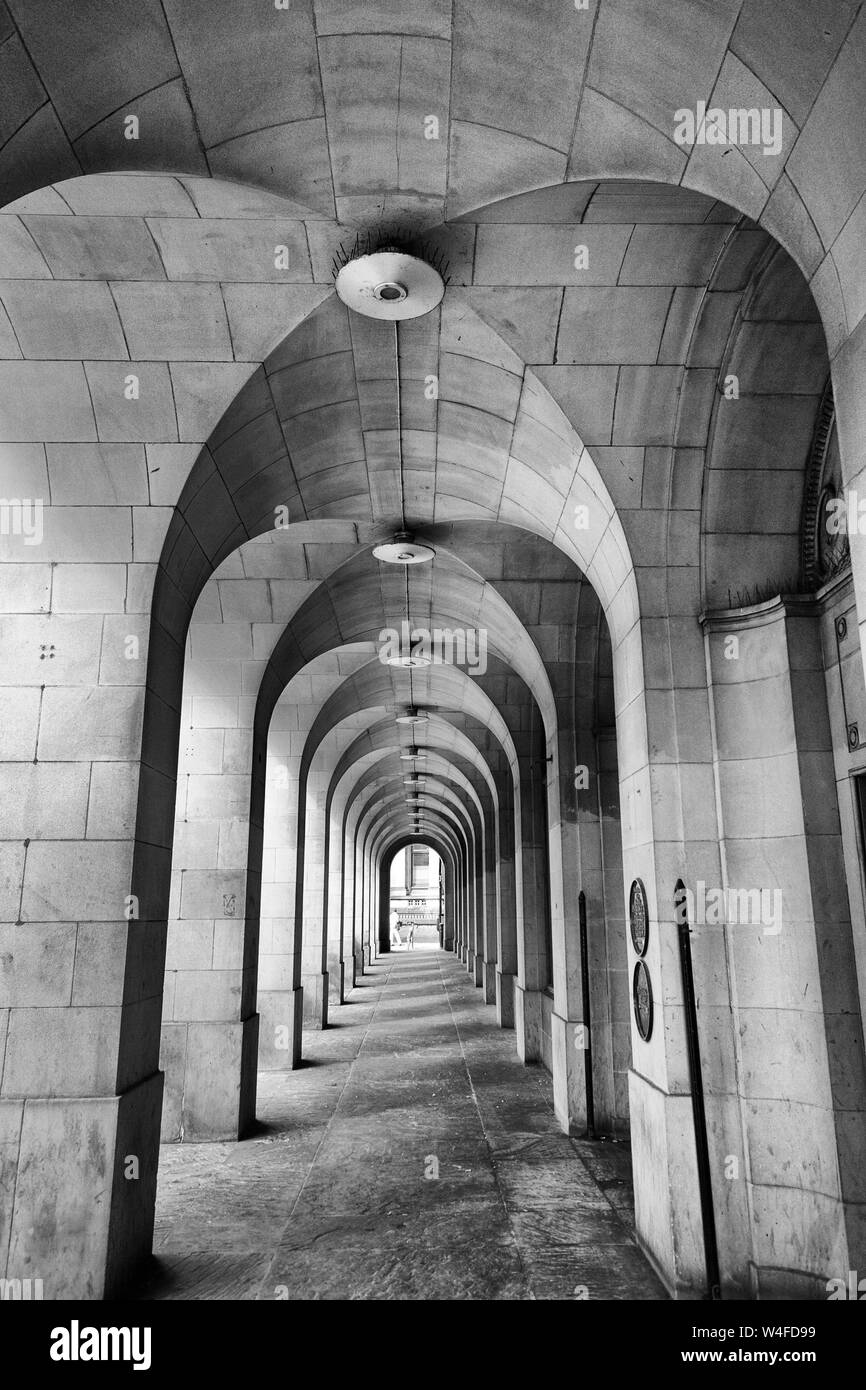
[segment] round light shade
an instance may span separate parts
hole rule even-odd
[[[431,658],[421,654],[413,654],[409,651],[386,658],[386,664],[392,667],[406,669],[413,669],[426,667],[432,664]]]
[[[419,757],[423,757],[424,755],[422,751],[420,754],[418,749],[415,745],[411,745],[400,753],[400,759],[406,761],[412,761]]]
[[[390,541],[374,547],[372,556],[381,562],[392,564],[411,565],[430,562],[436,554],[432,547],[416,542],[410,533],[399,533]]]
[[[414,706],[408,706],[396,714],[395,719],[398,724],[408,725],[423,722],[427,720],[428,716],[426,712],[419,710]]]
[[[423,259],[397,249],[384,249],[349,260],[337,273],[335,286],[338,297],[350,308],[366,316],[382,320],[399,320],[415,318],[427,314],[439,304],[444,294],[445,282],[437,270]]]

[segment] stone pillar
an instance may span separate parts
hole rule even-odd
[[[468,957],[471,927],[470,885],[468,861],[468,855],[462,847],[461,858],[460,887],[460,929],[458,939],[458,955],[463,964],[468,966]]]
[[[364,882],[365,864],[359,839],[359,831],[356,823],[353,833],[353,849],[352,853],[354,868],[352,879],[353,891],[353,911],[356,933],[361,944],[364,963],[368,968],[378,955],[378,941],[374,941],[369,929],[369,924],[364,914]]]
[[[724,834],[721,885],[691,884],[697,957],[723,947],[728,964],[735,1045],[731,1067],[713,1080],[707,1119],[717,1143],[736,1164],[752,1215],[751,1248],[724,1240],[725,1275],[763,1298],[783,1296],[824,1297],[827,1279],[843,1273],[865,1257],[861,1211],[861,1134],[866,1111],[866,1074],[820,636],[815,601],[777,600],[736,615],[715,615],[704,623],[712,687],[718,793]],[[720,1000],[719,1025],[727,1020]]]
[[[355,816],[350,821],[348,817],[344,820],[342,841],[343,851],[343,925],[344,938],[352,942],[353,976],[353,987],[365,973],[365,966],[369,966],[369,954],[364,941],[356,914],[356,879],[357,851],[354,835]]]
[[[258,885],[247,884],[247,862],[250,840],[250,798],[252,755],[252,700],[239,695],[193,694],[184,697],[172,877],[172,898],[167,947],[161,1057],[166,1079],[162,1124],[163,1141],[238,1139],[253,1121],[255,1110],[255,1065],[258,1037],[254,956]],[[204,727],[204,718],[224,720],[222,726]]]
[[[646,891],[649,926],[645,960],[654,999],[653,1032],[644,1041],[631,1008],[632,1069],[629,1075],[629,1107],[635,1189],[636,1224],[639,1242],[675,1296],[700,1297],[706,1278],[698,1171],[675,904],[675,883],[701,877],[715,883],[721,871],[704,643],[695,617],[665,615],[641,619],[613,648],[623,850],[623,897],[626,902],[632,882],[640,878]],[[727,1021],[728,1042],[713,1041],[712,1029],[724,1021],[716,1010],[728,996],[724,959],[716,953],[695,963],[704,1059],[734,1052]],[[713,1206],[718,1213],[726,1202],[738,1203],[743,1190],[724,1182],[724,1153],[713,1177]],[[695,572],[692,593],[680,586],[684,604],[694,601],[699,581]],[[627,941],[629,978],[638,960],[629,937]]]
[[[382,920],[377,910],[376,877],[368,829],[363,850],[364,860],[364,880],[363,897],[364,911],[367,922],[367,930],[372,940],[377,941],[378,951],[382,951],[384,942],[389,939],[387,916]]]
[[[589,845],[579,838],[576,816],[575,745],[572,730],[561,726],[550,748],[549,774],[551,898],[554,998],[554,1007],[551,1017],[551,1041],[555,1112],[565,1133],[584,1134],[587,1124],[585,1050],[589,1039],[584,1009],[578,902],[585,869],[589,868]]]
[[[498,942],[501,932],[498,919],[500,910],[501,892],[498,864],[498,832],[491,804],[485,825],[484,848],[485,927],[482,983],[484,991],[484,1002],[496,1006],[497,994],[496,982],[497,976],[497,958]]]
[[[443,937],[442,944],[444,949],[454,951],[456,925],[456,906],[455,902],[456,888],[456,881],[452,862],[449,856],[443,856],[444,903],[443,908]]]
[[[356,931],[354,911],[354,883],[352,873],[354,862],[354,847],[348,837],[347,827],[344,820],[341,837],[341,931],[346,950],[350,950],[351,976],[351,986],[354,988],[364,973],[364,961],[363,944]]]
[[[369,841],[369,832],[367,828],[359,847],[360,860],[359,881],[359,911],[364,937],[370,944],[370,953],[372,960],[390,952],[390,936],[387,925],[387,917],[384,924],[380,923],[374,910],[372,887],[373,869]]]
[[[303,735],[297,728],[297,712],[280,700],[274,709],[267,741],[267,766],[264,811],[264,837],[259,965],[258,970],[258,1006],[260,1017],[258,1064],[261,1071],[283,1071],[297,1068],[301,1062],[303,1015],[299,926],[295,913],[299,772]]]
[[[327,967],[329,979],[329,998],[332,1005],[344,1003],[349,990],[354,985],[353,972],[354,960],[351,945],[345,938],[342,906],[341,819],[329,794],[325,815],[324,901],[323,908],[326,935]]]
[[[595,1124],[597,1132],[628,1135],[628,1076],[631,1065],[631,984],[628,967],[626,907],[623,890],[622,844],[615,729],[603,729],[596,734],[597,799],[600,848],[600,878],[598,882],[582,867],[582,880],[587,892],[588,937]],[[581,839],[586,824],[581,820]]]
[[[467,902],[468,916],[463,958],[467,973],[475,981],[476,933],[477,927],[477,900],[478,886],[476,877],[473,847],[470,843],[467,847]]]
[[[158,1068],[160,1013],[170,875],[171,826],[183,656],[165,632],[159,717],[151,718],[144,761],[142,747],[152,565],[132,566],[130,508],[75,509],[74,519],[46,505],[44,539],[4,571],[5,616],[0,617],[3,689],[0,693],[0,777],[4,787],[0,827],[0,1030],[5,1045],[0,1100],[0,1270],[7,1278],[40,1277],[46,1299],[96,1299],[116,1293],[151,1249],[163,1078]],[[24,494],[48,496],[34,477]],[[4,553],[21,540],[5,537]],[[92,564],[66,564],[94,556]]]
[[[461,959],[461,949],[465,930],[464,907],[464,867],[462,854],[458,845],[454,852],[454,866],[453,870],[454,878],[454,952],[457,959]]]
[[[299,787],[298,841],[295,887],[295,918],[301,925],[301,983],[303,991],[303,1027],[315,1029],[327,1028],[329,989],[326,957],[327,943],[322,914],[324,887],[324,812],[327,790],[325,776],[319,768],[302,772]]]
[[[516,881],[517,858],[514,840],[514,796],[510,773],[505,773],[497,778],[499,846],[498,854],[499,904],[496,976],[496,996],[497,1020],[501,1028],[514,1028],[514,985],[518,967],[517,946],[518,929],[517,920]]]
[[[471,862],[473,915],[473,928],[467,960],[467,968],[476,986],[481,988],[484,977],[484,945],[486,933],[486,894],[483,831],[476,831],[471,819],[466,832],[469,838]]]
[[[351,970],[351,983],[353,988],[363,975],[365,966],[364,945],[356,919],[355,906],[356,829],[358,816],[358,801],[349,804],[341,811],[339,828],[340,846],[340,865],[341,933]]]
[[[523,1062],[541,1061],[543,1057],[542,1029],[543,1025],[541,996],[547,982],[548,964],[545,943],[547,915],[549,911],[547,841],[543,803],[544,789],[538,778],[538,768],[533,775],[530,756],[520,755],[520,797],[517,812],[520,818],[514,830],[521,842],[523,931],[518,935],[518,975],[514,988],[516,1037],[518,1054]]]

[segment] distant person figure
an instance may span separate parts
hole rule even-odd
[[[400,924],[400,919],[396,909],[392,909],[389,917],[390,937],[390,943],[392,947],[396,946],[398,947],[402,945],[402,941],[399,930]]]
[[[407,941],[407,945],[408,949],[414,949],[415,925],[415,921],[410,921],[408,930]]]

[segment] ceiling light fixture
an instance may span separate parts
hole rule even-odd
[[[432,658],[419,651],[413,650],[412,642],[401,641],[399,653],[386,657],[385,661],[388,666],[404,669],[412,669],[426,667],[432,665]]]
[[[391,564],[410,565],[430,562],[436,554],[432,547],[415,541],[412,532],[402,530],[395,533],[391,541],[378,544],[373,550],[373,557],[382,562]]]
[[[342,245],[333,261],[336,293],[343,303],[356,312],[371,318],[395,321],[420,317],[430,312],[441,302],[448,280],[448,263],[439,251],[414,241],[385,236],[381,231],[377,233],[359,234],[349,249]]]
[[[424,722],[428,719],[427,713],[413,705],[408,705],[395,715],[395,719],[396,723],[406,725]]]
[[[414,745],[410,745],[400,753],[400,759],[406,761],[412,761],[426,756],[425,752]]]
[[[427,312],[439,302],[445,289],[444,268],[414,254],[408,245],[376,245],[357,239],[348,259],[341,248],[342,265],[334,263],[336,286],[340,298],[357,311],[378,318],[391,318],[394,323],[395,415],[400,505],[400,527],[389,540],[373,547],[373,556],[381,563],[403,566],[406,577],[406,620],[400,624],[401,635],[396,653],[382,657],[388,666],[410,670],[433,664],[420,642],[413,642],[409,587],[409,567],[433,561],[436,553],[431,546],[416,541],[413,533],[407,528],[403,455],[399,319]],[[410,674],[410,706],[405,716],[397,715],[398,722],[414,723],[417,715],[413,705]],[[416,287],[415,308],[409,307],[409,283]],[[437,287],[435,296],[427,293],[433,281]]]

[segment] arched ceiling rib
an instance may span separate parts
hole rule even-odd
[[[25,199],[0,219],[4,261],[0,414],[5,490],[47,495],[45,560],[65,564],[88,531],[71,509],[106,507],[94,522],[112,561],[150,565],[162,554],[153,645],[159,693],[168,699],[192,602],[212,568],[287,507],[291,521],[352,523],[354,544],[386,533],[400,515],[391,331],[348,316],[329,291],[327,263],[345,222],[369,225],[384,213],[425,228],[452,255],[454,278],[441,311],[401,331],[405,503],[415,525],[433,527],[458,519],[527,525],[565,551],[588,577],[608,614],[626,698],[637,685],[633,623],[652,608],[664,567],[697,568],[704,525],[706,592],[722,590],[732,564],[727,539],[763,510],[773,518],[772,565],[795,552],[794,469],[776,469],[755,416],[729,439],[719,388],[723,368],[739,369],[750,394],[794,404],[788,458],[797,457],[816,380],[803,381],[790,362],[826,364],[817,323],[804,314],[762,316],[759,300],[771,233],[785,241],[811,282],[833,353],[864,314],[856,207],[866,180],[859,140],[837,138],[853,121],[849,95],[866,45],[866,22],[855,6],[791,6],[790,25],[772,43],[753,0],[708,12],[697,0],[681,0],[662,18],[629,0],[600,0],[591,16],[546,2],[528,27],[525,14],[473,0],[400,17],[408,32],[383,34],[376,11],[355,14],[368,33],[348,32],[330,0],[255,15],[229,60],[232,19],[218,7],[145,4],[105,29],[44,1],[13,4],[1,38],[21,104],[0,157]],[[671,143],[675,106],[734,98],[784,104],[785,138],[778,158]],[[521,633],[512,644],[495,649],[529,680],[551,728],[557,673],[548,652]],[[215,95],[211,75],[255,55],[257,83]],[[456,574],[427,618],[456,623],[468,577]],[[60,176],[118,166],[179,172],[179,176],[96,175],[49,188]],[[518,69],[505,55],[542,43],[548,62]],[[438,139],[424,140],[424,108],[443,98]],[[146,388],[134,410],[118,389],[132,369]],[[294,634],[299,662],[309,654],[304,624],[316,605],[308,598]],[[677,598],[692,618],[706,598],[696,581]],[[608,180],[640,173],[701,192]],[[141,123],[139,141],[122,140],[123,107]],[[757,443],[761,476],[736,465]],[[104,70],[106,91],[68,76]],[[754,567],[770,562],[752,520]],[[242,187],[269,182],[280,198]],[[777,47],[799,74],[791,84]],[[334,636],[370,636],[354,625]],[[285,243],[288,271],[273,255]],[[719,199],[757,219],[752,226]]]
[[[541,656],[513,613],[495,591],[469,569],[441,552],[419,575],[379,565],[365,553],[349,561],[319,586],[314,595],[299,608],[272,652],[262,680],[262,715],[266,719],[290,677],[321,652],[346,643],[375,642],[382,647],[381,632],[397,628],[407,616],[412,629],[450,631],[469,628],[484,634],[489,652],[506,660],[533,690],[545,720],[555,719],[553,696]],[[405,597],[407,580],[409,588],[409,609]]]
[[[403,785],[407,767],[381,737],[368,746],[360,741],[342,761],[332,776],[330,793],[342,803],[342,823],[344,828],[357,818],[369,790],[391,781]],[[472,798],[479,813],[486,817],[492,812],[491,833],[496,833],[496,816],[500,812],[499,801],[495,786],[487,785],[485,797],[483,781],[489,782],[489,774],[483,758],[474,743],[458,730],[457,737],[432,744],[426,759],[417,767],[424,777],[428,768],[441,779],[457,781],[460,786],[476,787]],[[511,809],[503,806],[502,813]]]
[[[418,725],[406,726],[396,725],[393,715],[383,722],[390,730],[396,744],[418,743],[425,746],[427,727],[437,716],[453,710],[477,719],[497,736],[504,748],[513,749],[510,733],[499,712],[481,687],[456,666],[443,666],[436,671],[434,680],[418,683],[413,689],[418,707],[429,712],[427,720]],[[334,724],[356,710],[396,705],[392,669],[376,661],[364,667],[354,676],[345,681],[322,706],[311,729],[304,751],[305,761],[313,758],[318,742]],[[435,693],[435,700],[420,698],[426,687]]]
[[[383,823],[392,824],[406,830],[409,821],[401,792],[393,789],[377,797],[374,803],[368,804],[360,815],[356,832],[360,849],[365,859],[371,852],[371,845],[380,833]],[[451,827],[465,863],[480,862],[480,847],[476,840],[473,824],[464,807],[456,798],[443,794],[424,811],[433,822]]]
[[[325,224],[263,195],[203,179],[109,176],[77,180],[0,220],[10,357],[0,376],[0,431],[15,448],[5,450],[5,472],[26,466],[21,440],[50,440],[46,459],[52,505],[46,517],[47,545],[61,541],[63,501],[108,499],[166,508],[139,520],[140,531],[154,537],[179,497],[163,555],[173,606],[197,590],[211,566],[287,508],[290,520],[342,518],[381,536],[399,517],[392,326],[350,316],[330,291],[328,259],[314,250]],[[588,573],[607,606],[617,602],[632,550],[646,533],[645,512],[658,510],[666,470],[674,482],[673,497],[690,495],[663,451],[705,448],[732,316],[769,241],[709,198],[646,185],[593,184],[546,189],[499,204],[439,233],[460,255],[442,311],[400,327],[406,512],[420,525],[457,517],[512,519],[552,538]],[[772,324],[753,316],[748,351],[788,361],[816,358],[803,317]],[[125,402],[120,388],[132,366],[140,369],[143,402]],[[783,372],[773,391],[797,407],[799,384],[786,385]],[[288,272],[275,269],[277,235],[290,249]],[[211,439],[186,482],[194,440]],[[574,267],[575,240],[588,247],[589,270]],[[579,506],[589,508],[588,530],[572,524]],[[432,375],[438,382],[438,400],[424,390]],[[635,605],[621,603],[623,631]]]
[[[343,753],[330,777],[329,794],[338,809],[342,805],[344,817],[348,817],[363,787],[385,767],[406,778],[413,765],[401,759],[385,728],[381,727],[373,732],[359,735]],[[441,770],[458,766],[470,782],[476,782],[479,793],[484,784],[490,804],[496,807],[499,793],[485,754],[474,737],[475,730],[452,726],[448,721],[439,721],[433,729],[423,757],[415,763],[415,769],[423,777],[427,765]]]
[[[849,220],[866,187],[859,95],[866,56],[866,15],[856,0],[784,0],[769,18],[762,0],[726,0],[710,8],[696,0],[650,8],[636,0],[592,0],[586,12],[553,0],[532,7],[477,0],[393,7],[346,7],[331,0],[297,0],[283,11],[269,5],[215,5],[199,0],[129,3],[101,0],[82,9],[53,0],[10,0],[0,29],[11,101],[0,136],[0,177],[10,199],[83,171],[164,169],[233,179],[298,200],[326,218],[365,223],[386,218],[427,226],[536,187],[582,179],[648,177],[722,198],[763,223],[789,247],[807,273],[831,265],[847,293],[860,281]],[[784,134],[779,154],[673,142],[676,111],[697,104],[781,108]],[[124,139],[124,118],[132,112],[139,120],[138,140]]]

